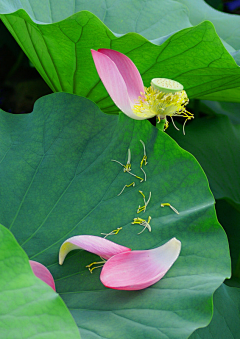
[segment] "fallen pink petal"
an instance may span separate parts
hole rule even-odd
[[[178,257],[181,249],[181,242],[175,238],[173,238],[163,245],[154,249],[146,250],[132,251],[128,248],[101,237],[86,235],[80,235],[67,239],[62,245],[59,252],[59,263],[62,264],[67,254],[74,249],[83,249],[99,256],[107,260],[103,267],[100,276],[101,282],[108,288],[123,290],[138,290],[146,288],[152,285],[161,279],[167,272],[174,263]]]
[[[100,279],[105,286],[109,288],[121,290],[139,290],[147,288],[160,280],[167,272],[178,258],[181,248],[181,242],[175,238],[173,238],[163,245],[154,249],[148,250],[126,252],[118,254],[110,258],[105,264],[101,272]]]
[[[59,253],[59,263],[61,266],[67,254],[71,251],[77,249],[82,249],[95,254],[105,259],[108,259],[113,256],[122,252],[131,251],[131,249],[121,245],[119,245],[111,241],[101,237],[88,235],[78,235],[80,236],[75,236],[68,239],[62,244]]]
[[[29,260],[29,262],[33,272],[35,275],[37,277],[47,284],[55,291],[56,291],[55,284],[54,280],[50,272],[45,266],[40,263],[35,261]]]

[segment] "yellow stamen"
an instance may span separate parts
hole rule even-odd
[[[131,172],[128,172],[129,174],[135,177],[141,181],[139,182],[143,182],[144,180],[144,179],[136,175]]]
[[[128,150],[128,158],[127,163],[124,167],[123,171],[125,172],[129,172],[131,169],[131,152],[129,148]]]
[[[123,171],[126,172],[140,180],[140,182],[144,181],[144,179],[136,175],[131,172],[131,152],[129,148],[128,151],[128,158],[127,163],[128,164],[124,165],[120,162],[116,160],[112,159],[111,160],[111,161],[116,162],[122,166],[123,167]]]
[[[147,158],[145,145],[143,141],[141,139],[140,142],[141,142],[143,146],[144,154],[143,159],[141,161],[140,166],[142,167],[144,161],[145,167],[147,164]]]
[[[149,197],[147,201],[146,202],[145,196],[142,191],[139,190],[139,193],[143,196],[144,204],[141,208],[140,204],[137,211],[137,213],[143,212],[141,211],[145,212],[148,204],[149,204],[151,197],[151,192],[149,193]]]
[[[131,152],[129,148],[128,151],[128,158],[127,163],[128,164],[124,165],[120,162],[116,160],[112,159],[111,161],[117,162],[118,163],[123,167],[123,171],[126,172],[132,171],[131,170],[131,162],[130,164],[131,160]]]
[[[117,235],[118,234],[121,229],[122,231],[122,227],[117,228],[116,230],[114,230],[107,234],[105,233],[101,233],[101,235],[105,235],[104,238],[107,238],[107,236],[112,235]]]
[[[161,207],[168,206],[177,214],[179,214],[179,213],[176,208],[175,208],[171,205],[168,203],[163,203],[162,202]]]
[[[194,115],[186,110],[185,106],[190,102],[185,91],[183,90],[179,90],[174,93],[169,92],[169,93],[164,92],[164,88],[162,92],[151,85],[149,88],[145,88],[145,93],[143,96],[139,96],[138,101],[133,107],[133,111],[137,116],[142,117],[148,118],[156,116],[159,121],[164,119],[168,116],[172,117],[175,116],[180,116],[186,118],[185,122],[190,119],[194,118]],[[168,122],[166,121],[165,125],[165,129],[167,128]]]
[[[147,158],[145,145],[143,141],[141,139],[140,142],[141,142],[143,146],[144,154],[142,159],[140,163],[140,168],[144,174],[145,180],[146,182],[146,173],[143,169],[142,167],[144,162],[145,167],[147,164]]]
[[[140,234],[141,234],[147,227],[150,233],[151,231],[151,225],[150,227],[151,216],[149,216],[148,219],[148,221],[147,221],[143,219],[138,217],[133,220],[132,224],[138,224],[145,227],[144,228],[141,232],[137,233]]]
[[[92,275],[92,271],[95,269],[100,268],[107,262],[104,260],[99,262],[94,262],[86,266]],[[94,267],[91,268],[91,266],[95,265],[99,265],[97,264],[101,264],[101,265]]]
[[[133,186],[134,187],[135,186],[135,182],[132,182],[132,183],[128,185],[124,185],[123,190],[122,188],[121,192],[117,195],[120,196],[126,187],[130,187]]]

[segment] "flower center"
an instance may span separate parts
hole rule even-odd
[[[151,86],[145,89],[145,93],[138,97],[138,101],[133,107],[133,112],[138,116],[146,118],[150,118],[154,116],[157,116],[159,120],[164,119],[168,116],[172,117],[175,116],[181,116],[186,118],[186,120],[193,118],[193,114],[187,111],[185,107],[189,101],[188,97],[181,84],[176,81],[168,79],[162,78],[156,78],[151,80]]]

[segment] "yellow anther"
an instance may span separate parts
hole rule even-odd
[[[106,236],[114,235],[118,234],[121,229],[122,231],[122,227],[117,228],[116,230],[114,230],[107,234],[105,233],[101,233],[101,235],[105,235],[104,238],[108,237]]]
[[[136,219],[135,217],[132,223],[133,224],[140,224],[145,221],[144,219],[137,217]]]
[[[143,212],[144,211],[145,213],[146,207],[145,205],[141,207],[140,208],[140,204],[137,211],[137,213]]]
[[[141,234],[147,227],[150,233],[151,231],[151,225],[150,227],[151,216],[149,216],[148,219],[148,221],[147,221],[143,219],[138,217],[133,220],[132,224],[138,224],[145,227],[144,228],[141,232],[137,233],[140,234]]]
[[[122,227],[118,227],[120,228],[117,228],[117,230],[113,230],[113,234],[115,234],[115,235],[119,233],[120,230],[122,230]]]
[[[123,171],[126,172],[132,171],[131,170],[131,162],[130,164],[131,160],[131,152],[129,148],[128,151],[128,158],[127,163],[128,164],[124,165],[120,162],[116,160],[112,159],[111,161],[117,162],[118,163],[123,167]]]
[[[142,159],[140,163],[140,168],[144,174],[145,182],[146,180],[146,173],[143,169],[142,167],[144,162],[145,167],[147,164],[147,158],[145,145],[143,141],[141,139],[140,142],[141,142],[143,146],[144,154]]]
[[[124,167],[123,171],[126,172],[132,171],[131,170],[131,152],[129,148],[128,150],[128,158],[127,163]]]
[[[162,202],[161,207],[168,206],[177,214],[179,214],[179,213],[176,208],[175,208],[171,205],[168,203],[163,203]]]
[[[181,91],[180,87],[176,92],[175,90],[171,92],[164,90],[164,88],[154,88],[157,87],[152,85],[148,88],[145,88],[145,92],[144,95],[139,96],[137,103],[133,106],[133,111],[137,116],[141,117],[150,118],[156,115],[159,123],[160,120],[166,119],[167,116],[173,117],[174,116],[181,116],[186,119],[184,125],[185,126],[186,121],[194,118],[193,114],[187,111],[185,107],[189,102],[187,94],[183,89],[183,85]],[[165,130],[168,126],[168,122],[165,120]],[[183,128],[183,132],[185,135],[184,126]]]
[[[144,143],[141,139],[140,141],[142,143],[143,147],[143,149],[144,153],[143,158],[140,164],[141,168],[142,166],[144,161],[145,167],[147,165],[147,161],[146,148]]]
[[[147,163],[147,156],[144,155],[140,163],[140,167],[144,166],[143,165],[143,162],[146,167]]]
[[[169,124],[166,118],[165,120],[164,131],[169,127]]]
[[[132,183],[128,185],[124,185],[123,189],[121,191],[118,195],[118,196],[122,194],[122,193],[126,187],[130,187],[133,186],[134,187],[135,186],[135,182],[132,182]]]
[[[131,152],[129,148],[128,151],[128,158],[127,163],[128,164],[124,165],[120,162],[116,160],[112,159],[111,160],[111,161],[116,162],[122,166],[123,167],[123,171],[126,172],[140,180],[140,182],[144,181],[144,179],[136,175],[131,172]]]
[[[123,171],[125,172],[129,172],[131,169],[131,164],[126,164],[124,167]]]
[[[94,262],[86,266],[92,275],[92,271],[97,268],[100,268],[107,262],[104,260],[99,262]],[[95,265],[99,265],[97,264],[101,264],[101,265],[94,267],[91,268],[91,266]]]
[[[139,193],[143,196],[144,204],[141,208],[140,204],[137,210],[137,213],[144,212],[145,212],[148,204],[149,204],[151,197],[151,192],[149,193],[149,197],[147,201],[146,202],[145,196],[142,191],[139,190]]]
[[[140,180],[141,183],[142,181],[143,183],[144,179],[130,172],[127,172],[130,174]]]

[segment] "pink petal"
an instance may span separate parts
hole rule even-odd
[[[91,50],[94,62],[98,73],[106,89],[114,102],[120,109],[124,113],[133,119],[142,120],[142,119],[133,113],[132,108],[132,103],[129,96],[128,89],[123,77],[118,69],[117,65],[106,55],[100,52],[93,50]],[[137,100],[140,94],[140,90],[138,94],[135,98]],[[131,99],[133,99],[133,95],[131,90]]]
[[[143,94],[144,92],[144,87],[142,79],[140,74],[137,68],[133,62],[125,55],[121,53],[114,50],[108,49],[100,49],[97,51],[106,55],[114,62],[118,69],[126,85],[128,94],[132,104],[135,104],[142,92]]]
[[[115,255],[106,262],[101,272],[100,279],[105,286],[113,289],[126,290],[138,290],[147,288],[161,279],[171,267],[178,257],[181,249],[181,242],[175,238],[173,238],[165,244],[157,248],[149,250],[125,252]]]
[[[120,245],[101,237],[88,235],[78,235],[80,236],[75,236],[68,239],[62,244],[59,253],[59,263],[61,266],[67,254],[71,251],[75,249],[82,249],[100,256],[105,259],[108,259],[113,256],[122,252],[131,251],[131,249]]]
[[[49,270],[43,265],[42,264],[35,261],[29,260],[30,265],[36,277],[37,277],[43,281],[47,284],[55,291],[56,291],[55,284],[54,280]]]

